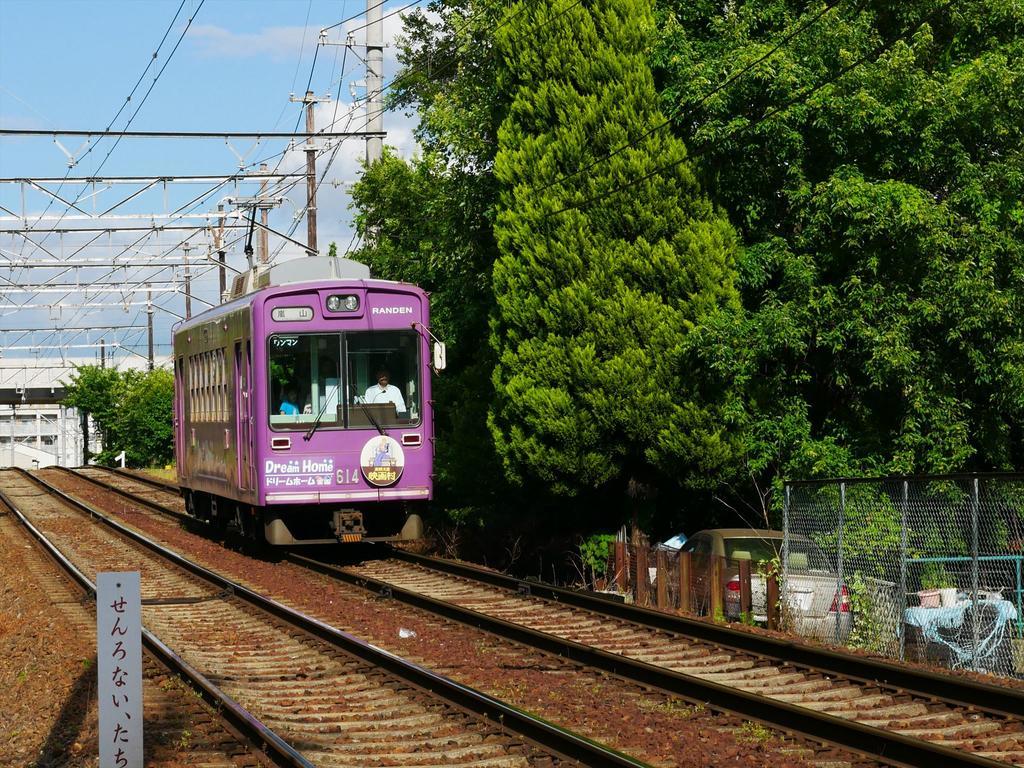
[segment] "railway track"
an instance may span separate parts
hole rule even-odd
[[[143,695],[146,702],[147,765],[180,764],[182,750],[187,750],[191,761],[209,768],[253,768],[267,763],[256,749],[231,728],[225,728],[212,709],[202,704],[192,689],[183,684],[174,668],[160,663],[157,657],[147,653],[143,660]],[[33,584],[35,601],[49,606],[53,622],[66,625],[75,641],[67,644],[63,651],[78,663],[95,655],[95,610],[89,601],[90,593],[87,585],[76,582],[42,546],[33,546],[34,538],[5,507],[0,513],[0,536],[18,551],[17,562],[8,564],[19,568]],[[0,749],[0,763],[9,758],[11,764],[62,765],[69,761],[87,760],[90,756],[81,747],[96,725],[97,707],[89,693],[94,687],[94,669],[87,665],[60,703],[61,715],[35,760]],[[50,685],[60,686],[60,672],[50,679]],[[33,708],[44,707],[44,701],[32,700]],[[16,664],[15,660],[5,657],[5,663]]]
[[[699,688],[705,700],[731,707],[751,706],[750,715],[849,747],[875,745],[877,754],[914,765],[1024,764],[1024,694],[1017,690],[907,668],[761,636],[616,603],[590,595],[514,579],[482,569],[393,550],[389,559],[341,568],[310,561],[310,565],[418,605],[427,600],[453,618],[509,633],[535,633],[545,638],[550,650],[682,693]],[[751,695],[761,700],[729,695],[729,691]],[[937,748],[931,759],[927,745]],[[765,702],[784,705],[780,710]],[[788,708],[800,709],[806,718]]]
[[[274,762],[284,765],[354,766],[372,764],[495,767],[575,764],[621,766],[641,764],[525,714],[271,601],[186,560],[25,473],[7,473],[3,499],[85,582],[100,570],[138,570],[142,573],[144,622],[150,646],[161,646],[195,677],[194,685],[235,713],[237,728],[250,727],[252,739],[268,744]],[[82,525],[82,514],[98,518],[104,525]]]
[[[1024,764],[1024,729],[1021,724],[1022,698],[1020,692],[872,661],[601,600],[587,595],[508,578],[485,570],[393,551],[392,559],[344,568],[295,556],[294,560],[338,578],[446,617],[684,697],[762,720],[775,726],[902,765],[977,765]]]

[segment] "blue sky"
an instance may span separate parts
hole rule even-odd
[[[317,129],[341,116],[337,129],[360,130],[364,121],[362,110],[351,103],[363,96],[363,47],[317,46],[320,29],[365,12],[366,0],[205,0],[186,0],[157,58],[114,128],[123,128],[194,13],[196,18],[131,125],[132,130],[240,131],[292,131],[303,105],[289,102],[289,94],[304,94],[316,53],[311,89],[319,96],[330,93],[333,101],[317,106]],[[0,0],[0,127],[40,129],[102,129],[108,125],[150,61],[182,0],[99,2],[92,0]],[[107,269],[83,268],[68,273],[24,266],[38,259],[103,259],[115,256],[177,258],[179,241],[192,233],[192,259],[207,252],[209,233],[163,232],[125,250],[140,234],[103,234],[87,245],[95,234],[46,234],[46,229],[98,225],[86,220],[142,187],[65,185],[59,193],[66,200],[79,199],[80,214],[28,186],[1,184],[0,205],[33,224],[32,243],[19,235],[0,233],[0,337],[5,361],[28,354],[13,347],[37,344],[94,343],[102,334],[50,334],[59,326],[146,324],[141,295],[112,297],[129,305],[115,310],[79,306],[113,299],[109,294],[21,294],[14,289],[27,284],[101,284]],[[270,168],[291,173],[304,169],[304,154],[281,140],[237,140],[123,139],[106,159],[114,140],[101,138],[85,157],[82,137],[59,137],[60,143],[80,159],[70,176],[106,175],[129,176],[233,174],[243,164],[270,157]],[[322,252],[334,240],[343,252],[353,237],[346,185],[357,178],[365,148],[360,138],[343,142],[318,193],[318,240]],[[0,178],[62,178],[69,172],[68,159],[49,136],[0,138]],[[211,189],[212,183],[156,185],[115,211],[134,216],[169,213]],[[305,240],[306,223],[295,218],[305,202],[305,186],[301,184],[286,193],[287,202],[270,213],[270,227]],[[157,311],[157,351],[166,352],[174,315],[183,313],[183,296],[169,292],[155,297],[169,312]],[[402,114],[385,115],[386,142],[406,156],[413,151],[412,120]],[[213,211],[229,197],[254,195],[258,185],[250,183],[216,189],[191,210],[197,213]],[[140,268],[123,268],[116,273],[127,281],[166,284],[183,273],[180,267],[156,272]],[[217,298],[217,275],[214,270],[193,280],[193,313]],[[145,330],[105,333],[145,353]],[[278,261],[300,256],[300,249],[271,236],[270,249]],[[327,32],[330,42],[343,42],[344,32],[363,25],[362,17]],[[397,71],[394,46],[385,49],[385,84]],[[401,30],[399,15],[384,19],[386,43]],[[245,267],[240,242],[229,248],[229,265]],[[69,357],[93,357],[93,349],[66,351]],[[11,213],[0,211],[4,227],[18,226]],[[408,2],[386,2],[385,15]],[[317,159],[322,173],[332,150]],[[116,223],[146,226],[149,222],[126,219]],[[47,329],[28,336],[14,328]],[[352,39],[361,44],[365,31],[355,30]]]

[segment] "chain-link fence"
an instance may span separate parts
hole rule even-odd
[[[803,627],[807,634],[896,658],[917,660],[1005,675],[1024,676],[1024,584],[1024,475],[978,475],[791,482],[785,487],[782,605],[791,616],[815,618]]]

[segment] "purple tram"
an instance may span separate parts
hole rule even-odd
[[[189,513],[216,526],[279,545],[421,538],[423,524],[416,507],[432,497],[433,427],[430,372],[444,367],[444,347],[430,334],[427,294],[414,285],[371,279],[367,266],[346,259],[310,257],[237,276],[228,301],[174,327],[175,404],[174,421],[177,475]]]

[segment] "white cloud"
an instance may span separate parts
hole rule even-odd
[[[215,25],[192,25],[189,34],[189,38],[197,48],[198,56],[206,58],[234,58],[269,57],[274,61],[293,59],[302,45],[304,38],[307,42],[316,40],[319,29],[298,27],[272,27],[264,29],[257,33],[245,33],[237,32]]]
[[[233,58],[270,57],[272,61],[294,60],[304,43],[307,51],[320,39],[321,28],[313,26],[268,27],[254,33],[238,32],[213,24],[192,25],[189,31],[189,39],[197,49],[198,56],[205,58]],[[354,53],[363,57],[366,32],[364,18],[358,18],[348,22],[342,27],[336,27],[325,32],[326,42],[330,44],[344,44],[351,33]],[[396,68],[397,62],[394,42],[403,29],[402,14],[383,18],[383,37],[385,48],[385,77]],[[350,64],[356,61],[351,50],[349,56]]]

